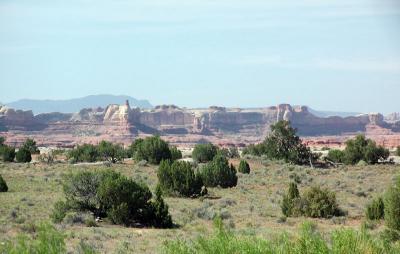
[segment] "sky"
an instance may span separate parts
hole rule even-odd
[[[182,0],[0,0],[0,102],[5,103],[24,98],[37,99],[66,99],[95,94],[129,95],[139,99],[148,99],[153,105],[174,104],[184,107],[203,107],[213,105],[232,107],[262,107],[285,103],[297,105],[307,105],[320,110],[388,113],[400,110],[400,4],[398,0]]]

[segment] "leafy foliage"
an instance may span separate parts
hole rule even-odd
[[[13,162],[16,154],[15,152],[15,148],[13,147],[8,146],[4,145],[5,146],[0,147],[0,153],[4,162]]]
[[[370,220],[380,220],[384,218],[384,203],[382,197],[378,197],[374,199],[367,205],[366,212],[366,217]]]
[[[127,226],[139,223],[145,225],[157,227],[162,224],[153,224],[163,219],[168,220],[168,218],[159,218],[160,215],[154,213],[158,211],[154,206],[157,202],[161,202],[159,198],[152,202],[152,193],[146,185],[134,181],[112,170],[106,170],[104,171],[81,171],[77,173],[66,176],[63,188],[65,196],[66,202],[58,202],[54,208],[52,216],[53,222],[61,221],[68,210],[82,211],[88,211],[99,217],[108,217],[114,224],[122,224]],[[163,204],[164,206],[162,215],[169,216],[168,211],[167,205]]]
[[[177,147],[173,146],[171,147],[170,148],[171,156],[171,160],[173,161],[177,160],[182,159],[182,153]]]
[[[213,159],[217,154],[218,150],[217,147],[210,143],[206,144],[197,144],[194,148],[192,155],[193,160],[199,163],[205,163],[213,160]]]
[[[125,156],[125,152],[122,146],[118,144],[114,144],[110,142],[105,141],[101,141],[97,148],[99,156],[105,161],[108,161],[112,163],[115,163],[123,160]]]
[[[300,197],[299,191],[297,186],[294,182],[290,183],[288,191],[286,195],[284,195],[283,200],[281,204],[281,208],[282,212],[285,216],[290,217],[295,216],[294,212],[295,204],[298,200]]]
[[[397,148],[395,154],[398,156],[400,156],[400,146],[398,147]]]
[[[30,150],[27,150],[29,149],[22,147],[24,148],[19,149],[17,153],[16,154],[16,161],[20,163],[24,163],[31,162],[32,159]]]
[[[176,161],[172,163],[169,161],[162,161],[160,165],[157,173],[160,187],[163,192],[169,195],[174,195],[178,196],[191,197],[195,195],[200,195],[203,184],[201,177],[197,173],[196,175],[192,165],[188,162],[180,161]]]
[[[219,186],[223,188],[228,188],[236,186],[238,179],[236,174],[236,170],[234,166],[229,164],[228,160],[222,155],[216,155],[212,161],[203,166],[200,170],[201,177],[205,186],[210,187],[214,187]]]
[[[343,163],[345,159],[345,153],[343,151],[336,149],[331,149],[333,150],[329,150],[328,155],[327,154],[326,159],[332,162],[337,163]]]
[[[8,187],[6,183],[6,182],[0,174],[0,192],[6,192],[8,191]]]
[[[296,134],[297,130],[291,127],[289,121],[280,121],[275,124],[271,125],[271,132],[267,138],[261,144],[249,146],[244,152],[244,154],[250,154],[259,156],[262,155],[266,155],[268,158],[278,160],[283,160],[288,163],[291,163],[300,165],[304,165],[314,161],[318,158],[318,155],[312,153],[308,147],[303,144],[301,140]]]
[[[168,160],[172,159],[171,152],[168,143],[163,140],[158,136],[154,136],[152,137],[148,137],[142,141],[138,141],[131,145],[131,149],[133,149],[134,153],[134,159],[138,161],[145,160],[153,164],[159,165],[162,160]]]
[[[289,217],[296,216],[303,216],[315,218],[331,218],[329,217],[340,215],[340,211],[336,199],[336,195],[332,192],[327,189],[324,189],[318,186],[314,186],[304,192],[303,196],[300,196],[299,192],[295,183],[291,183],[289,187],[288,193],[284,197],[281,206],[282,211],[284,215]]]
[[[344,157],[344,163],[354,165],[362,161],[364,161],[369,164],[375,164],[381,161],[387,160],[390,154],[389,151],[381,146],[377,146],[375,142],[370,139],[366,139],[365,135],[359,135],[354,139],[348,140],[346,143],[346,148],[344,151],[345,156]]]
[[[71,160],[73,163],[82,162],[93,162],[97,161],[99,157],[99,153],[96,146],[95,146],[91,144],[84,144],[80,146],[79,145],[74,149],[70,150],[67,156],[67,158]]]
[[[239,172],[245,174],[249,174],[250,172],[250,167],[248,163],[246,162],[248,161],[242,160],[241,159],[238,169]]]
[[[32,139],[29,138],[27,139],[26,140],[22,146],[22,148],[27,150],[32,154],[39,154],[40,152],[37,146],[36,141],[35,141]]]

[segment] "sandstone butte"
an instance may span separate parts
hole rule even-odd
[[[97,143],[101,140],[107,140],[128,145],[136,138],[158,134],[172,144],[182,147],[189,147],[200,142],[211,142],[223,146],[233,146],[242,147],[248,144],[261,142],[268,134],[270,125],[280,120],[288,120],[297,129],[299,134],[308,145],[318,147],[328,146],[333,147],[342,147],[345,140],[359,133],[363,133],[385,147],[392,148],[400,146],[400,115],[395,113],[385,117],[379,113],[365,114],[345,118],[339,117],[318,117],[309,112],[308,108],[304,106],[293,106],[286,104],[271,107],[247,109],[218,107],[214,106],[202,109],[192,109],[182,108],[172,105],[163,105],[147,110],[131,108],[127,101],[124,105],[110,105],[105,108],[87,108],[75,113],[47,113],[35,115],[30,111],[15,110],[4,106],[0,106],[0,136],[6,136],[8,144],[18,146],[28,137],[34,138],[40,146],[71,147],[83,143]]]

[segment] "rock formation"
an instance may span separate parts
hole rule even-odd
[[[36,135],[42,144],[63,145],[68,146],[77,143],[90,142],[95,143],[102,139],[107,139],[117,142],[128,143],[138,136],[157,134],[163,135],[166,139],[180,144],[193,143],[206,140],[224,143],[243,144],[260,141],[268,134],[270,125],[280,120],[288,120],[297,129],[300,135],[308,137],[327,136],[345,136],[357,133],[374,133],[378,135],[400,135],[400,125],[399,116],[394,114],[385,118],[380,114],[375,113],[343,118],[339,117],[318,117],[309,112],[308,108],[304,106],[293,106],[286,104],[265,108],[251,109],[226,108],[213,106],[205,109],[192,109],[180,108],[174,105],[164,105],[149,109],[131,108],[128,102],[122,105],[110,105],[105,108],[98,108],[82,109],[78,113],[70,114],[54,113],[33,115],[31,111],[22,111],[0,106],[0,129],[8,138],[18,140],[24,136]]]

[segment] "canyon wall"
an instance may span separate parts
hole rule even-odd
[[[318,117],[309,112],[308,108],[304,106],[293,106],[286,104],[271,107],[250,109],[228,108],[214,106],[204,109],[190,109],[169,105],[158,106],[153,109],[142,110],[138,108],[131,108],[128,102],[122,105],[110,105],[105,108],[100,108],[83,109],[76,113],[69,114],[57,113],[41,114],[34,116],[31,111],[24,111],[16,110],[6,107],[0,107],[0,131],[6,136],[19,142],[17,137],[34,136],[41,138],[43,144],[64,145],[71,145],[84,142],[98,142],[101,138],[123,143],[129,143],[136,137],[157,134],[164,136],[172,142],[185,143],[195,143],[204,140],[223,140],[220,142],[247,143],[260,141],[268,134],[270,125],[280,120],[286,120],[291,122],[301,136],[307,137],[338,136],[352,135],[356,133],[376,133],[384,135],[400,134],[400,123],[396,114],[391,115],[385,118],[380,114],[366,114],[347,118],[335,117]]]

